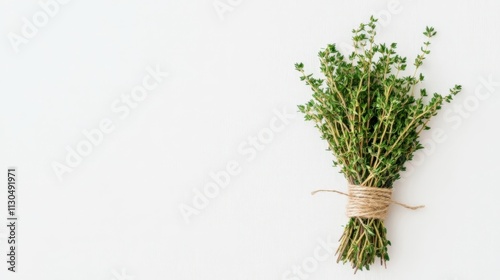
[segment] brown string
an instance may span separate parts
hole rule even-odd
[[[386,188],[369,187],[354,185],[348,185],[348,193],[335,190],[317,190],[311,193],[313,195],[319,192],[333,192],[344,195],[349,197],[346,213],[348,217],[375,218],[380,219],[385,219],[387,215],[390,203],[396,204],[411,210],[414,210],[425,207],[423,205],[415,206],[411,206],[392,200],[392,189]]]

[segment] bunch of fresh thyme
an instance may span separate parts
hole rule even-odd
[[[371,17],[369,22],[360,24],[359,28],[352,30],[354,51],[346,57],[332,44],[319,52],[320,68],[324,78],[318,79],[304,72],[302,62],[294,65],[301,74],[301,80],[311,87],[313,99],[298,108],[308,121],[313,121],[335,156],[334,166],[339,166],[349,184],[380,188],[392,188],[394,181],[400,178],[400,172],[405,170],[405,162],[411,160],[415,151],[424,148],[419,141],[419,134],[424,130],[430,129],[428,122],[441,108],[444,101],[449,102],[461,89],[461,85],[455,85],[446,97],[436,93],[427,98],[427,93],[425,89],[416,90],[417,85],[423,81],[425,77],[418,71],[429,52],[430,38],[437,34],[433,27],[426,27],[424,34],[427,38],[414,62],[415,69],[412,75],[402,75],[407,66],[407,58],[396,54],[396,42],[389,45],[375,42],[377,19]],[[383,219],[351,217],[346,226],[337,251],[338,261],[350,262],[355,271],[369,268],[378,256],[384,266],[389,259],[388,246],[391,244],[387,237]]]

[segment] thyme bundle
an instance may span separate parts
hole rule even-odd
[[[392,189],[394,182],[400,178],[400,172],[405,170],[405,163],[412,159],[414,152],[424,147],[419,141],[421,131],[430,129],[428,121],[437,114],[444,102],[450,102],[461,89],[461,85],[455,85],[446,96],[435,93],[428,97],[426,88],[416,89],[425,77],[419,70],[429,52],[430,39],[437,34],[433,27],[426,27],[424,34],[426,39],[413,63],[415,67],[412,75],[403,75],[407,66],[407,59],[396,53],[397,43],[388,44],[375,42],[377,20],[372,16],[369,22],[360,24],[358,28],[354,29],[352,39],[354,51],[346,57],[337,48],[335,44],[331,44],[319,52],[320,69],[324,78],[314,78],[312,74],[306,74],[302,63],[295,64],[295,68],[301,73],[301,78],[312,90],[312,100],[298,107],[308,121],[314,122],[335,158],[334,165],[340,168],[350,186]],[[387,238],[387,231],[382,217],[350,216],[340,240],[337,262],[350,263],[355,271],[369,268],[378,257],[383,266],[389,260],[388,247],[391,243]]]

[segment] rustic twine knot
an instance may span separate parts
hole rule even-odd
[[[392,189],[387,188],[369,187],[349,184],[348,187],[348,193],[341,192],[336,190],[319,190],[312,192],[312,196],[318,192],[333,192],[348,196],[349,200],[348,201],[346,213],[348,217],[375,218],[384,220],[386,218],[390,204],[396,204],[411,210],[415,210],[424,207],[423,205],[415,206],[411,206],[392,200]]]

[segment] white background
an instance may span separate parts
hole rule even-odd
[[[6,271],[6,181],[1,189],[0,279],[101,280],[144,279],[440,279],[445,280],[498,279],[500,232],[498,121],[499,114],[499,1],[261,1],[214,0],[180,1],[71,1],[57,6],[59,10],[27,37],[23,37],[23,28],[44,10],[37,1],[2,0],[0,6],[0,93],[0,161],[3,175],[10,166],[18,167],[19,198],[18,273]],[[428,152],[418,154],[408,173],[396,184],[395,199],[410,204],[426,204],[426,208],[414,212],[393,206],[387,224],[392,245],[387,269],[374,264],[371,271],[354,275],[348,265],[337,264],[320,244],[341,237],[346,197],[327,193],[311,197],[310,192],[318,188],[345,189],[345,180],[331,165],[332,158],[315,128],[297,113],[284,122],[275,114],[294,114],[297,105],[310,99],[310,91],[300,80],[292,64],[303,61],[308,72],[318,72],[317,51],[329,43],[349,44],[351,30],[373,14],[381,16],[378,41],[398,43],[399,52],[412,60],[419,51],[426,25],[434,26],[439,31],[423,69],[428,90],[444,93],[456,83],[463,84],[463,91],[431,124],[433,129],[422,136]],[[110,119],[114,128],[60,181],[53,169],[53,163],[66,164],[67,150],[87,140],[81,131],[97,129],[102,119]],[[213,181],[210,173],[224,170],[227,164],[238,164],[238,174],[229,176],[230,182],[187,222],[179,207],[192,206],[196,191]],[[113,104],[123,106],[121,95],[128,96],[156,66],[168,74],[126,117],[112,109]],[[260,135],[266,143],[258,142],[258,150],[249,142]],[[25,38],[19,45],[11,44],[12,35]],[[293,274],[293,267],[299,267],[303,274]]]

